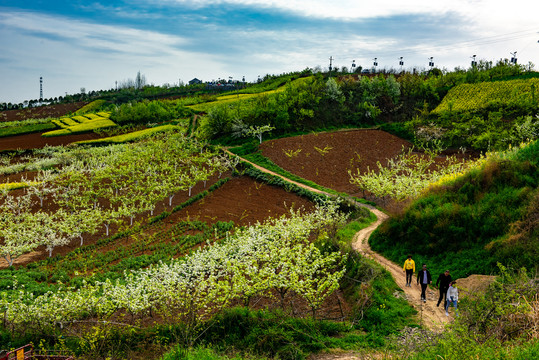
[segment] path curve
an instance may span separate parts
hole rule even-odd
[[[442,306],[443,301],[438,308],[436,305],[438,298],[438,292],[431,289],[427,289],[427,302],[422,302],[420,298],[421,290],[414,277],[412,283],[412,287],[406,287],[405,273],[400,265],[398,265],[372,250],[368,243],[368,239],[374,230],[384,221],[389,217],[386,214],[376,209],[370,211],[376,215],[377,219],[374,223],[356,233],[352,245],[353,249],[365,256],[375,260],[391,273],[396,283],[404,292],[404,296],[408,301],[418,312],[419,319],[422,325],[431,330],[436,331],[441,331],[449,319],[445,314]]]
[[[418,317],[421,324],[427,328],[434,331],[441,331],[449,319],[445,314],[441,303],[440,307],[435,306],[438,298],[438,292],[430,289],[427,290],[427,302],[425,303],[420,300],[421,291],[420,286],[416,284],[416,279],[413,280],[412,287],[406,287],[405,275],[401,266],[394,263],[371,249],[368,243],[368,239],[374,230],[388,218],[386,214],[371,205],[355,202],[357,206],[368,208],[378,218],[375,222],[355,234],[352,244],[353,249],[365,256],[375,260],[390,272],[398,286],[404,291],[404,296],[408,301],[418,312]],[[289,179],[243,158],[238,157],[243,161],[266,173],[279,177],[291,183],[310,191],[331,196],[333,195]],[[355,359],[354,357],[333,358],[336,359]],[[224,151],[233,156],[238,156],[226,150]]]

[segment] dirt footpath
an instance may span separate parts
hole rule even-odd
[[[389,217],[385,214],[377,209],[370,209],[378,218],[376,222],[356,234],[352,245],[354,249],[365,256],[373,259],[379,263],[387,270],[391,273],[397,284],[404,292],[405,297],[409,302],[418,312],[419,319],[422,325],[427,328],[434,331],[440,331],[452,315],[452,311],[450,317],[446,316],[443,307],[443,302],[438,308],[436,305],[439,293],[431,289],[427,289],[427,302],[422,302],[420,298],[421,290],[420,285],[416,284],[415,276],[412,282],[412,287],[406,287],[405,275],[401,266],[392,262],[374,251],[372,251],[368,243],[368,239],[372,232],[384,221]]]

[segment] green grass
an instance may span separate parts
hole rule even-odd
[[[50,122],[45,123],[29,124],[25,125],[0,128],[0,137],[6,137],[26,134],[42,132],[48,130],[54,129],[57,127],[54,123]]]
[[[444,340],[433,346],[428,347],[426,350],[396,358],[399,359],[416,360],[431,359],[448,359],[471,360],[481,359],[482,360],[527,360],[539,358],[539,340],[535,339],[528,342],[501,342],[497,340],[488,341],[481,344],[470,341],[463,333],[462,338],[450,333]]]

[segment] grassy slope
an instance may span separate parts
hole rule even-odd
[[[427,262],[435,275],[448,267],[457,278],[471,274],[488,274],[495,271],[496,262],[531,268],[539,264],[537,224],[529,221],[537,212],[539,173],[539,142],[535,141],[515,154],[506,158],[489,160],[481,169],[472,171],[450,184],[437,187],[412,203],[402,215],[393,218],[376,231],[370,241],[372,248],[398,263],[402,262],[408,253],[413,253],[417,263]],[[518,225],[530,223],[527,228]]]

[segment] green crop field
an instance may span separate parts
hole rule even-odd
[[[431,112],[438,115],[448,111],[461,112],[482,110],[491,107],[519,107],[528,104],[533,104],[537,105],[538,96],[537,91],[539,87],[539,79],[533,78],[534,79],[488,82],[484,82],[472,84],[461,84],[451,89],[440,104]]]

